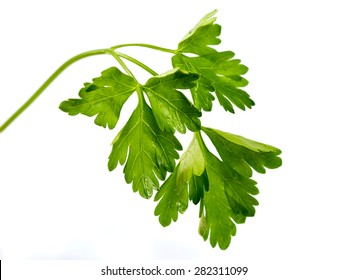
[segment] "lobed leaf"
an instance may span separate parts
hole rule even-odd
[[[155,197],[155,201],[160,201],[155,209],[155,215],[159,216],[160,223],[164,226],[168,226],[172,221],[176,221],[178,217],[178,212],[182,213],[188,208],[188,199],[193,200],[196,205],[203,196],[206,181],[203,182],[205,166],[203,155],[195,136],[187,149],[180,158],[179,162],[174,171],[163,184]]]
[[[203,212],[201,217],[203,220],[203,228],[198,229],[205,241],[210,236],[211,247],[215,247],[217,243],[221,249],[226,249],[229,245],[231,241],[231,237],[236,234],[236,227],[235,223],[244,223],[247,217],[254,216],[255,212],[254,206],[258,205],[258,201],[253,196],[255,187],[256,183],[255,181],[240,175],[230,168],[209,151],[205,150],[204,154],[206,163],[206,168],[209,184],[209,189],[204,193],[203,204]]]
[[[200,148],[198,141],[195,136],[194,136],[192,141],[187,149],[182,155],[180,159],[180,165],[176,168],[178,169],[177,174],[177,180],[176,184],[180,185],[188,183],[194,175],[197,176],[201,176],[205,169],[205,162],[203,153]]]
[[[154,199],[159,202],[155,210],[155,215],[159,216],[160,223],[164,226],[168,226],[171,222],[177,220],[179,212],[183,213],[187,208],[189,199],[195,204],[200,203],[200,218],[199,233],[206,241],[209,237],[212,248],[218,245],[221,249],[225,249],[229,246],[231,239],[236,233],[236,224],[244,223],[247,217],[255,216],[255,207],[259,202],[253,197],[259,192],[255,181],[250,178],[252,174],[252,168],[261,173],[265,172],[265,167],[276,168],[281,165],[281,159],[277,156],[282,152],[275,147],[258,142],[233,134],[210,128],[202,127],[203,130],[211,140],[222,160],[218,158],[208,150],[201,137],[200,133],[195,133],[194,137],[186,151],[182,155],[179,162],[174,171],[163,185]]]
[[[226,189],[231,186],[229,181],[230,177],[228,172],[223,164],[212,154],[209,152],[205,154],[207,163],[206,169],[209,180],[209,191],[205,193],[203,202],[204,208],[203,222],[204,226],[204,231],[200,228],[199,232],[206,241],[209,236],[211,247],[215,247],[217,243],[221,249],[226,249],[229,245],[231,241],[231,237],[236,234],[236,228],[235,224],[231,219],[233,213],[226,193]]]
[[[242,110],[254,106],[254,102],[245,91],[239,88],[246,86],[248,82],[241,76],[248,71],[247,67],[241,64],[239,59],[233,59],[234,53],[230,51],[219,52],[210,46],[217,45],[222,41],[218,37],[221,32],[221,27],[215,23],[216,18],[214,16],[217,11],[213,11],[205,16],[185,37],[178,45],[177,54],[172,57],[172,62],[173,66],[186,71],[199,74],[200,78],[197,82],[197,86],[191,89],[194,104],[198,109],[208,111],[212,110],[212,103],[215,98],[212,92],[214,92],[219,102],[225,110],[234,113],[233,104]]]
[[[101,76],[88,83],[80,90],[78,99],[68,99],[60,104],[60,109],[71,115],[83,114],[89,116],[96,116],[95,123],[100,126],[114,128],[118,121],[122,107],[132,93],[137,90],[139,102],[126,124],[119,132],[112,143],[112,150],[109,157],[108,167],[111,172],[119,165],[124,165],[125,182],[132,183],[133,191],[146,198],[151,198],[154,190],[158,190],[154,200],[158,202],[154,212],[163,226],[167,226],[173,221],[177,221],[179,213],[185,213],[189,200],[196,204],[200,203],[200,216],[199,233],[205,240],[209,239],[213,248],[217,245],[222,249],[227,248],[236,232],[236,224],[244,223],[247,217],[255,216],[255,207],[259,203],[254,197],[259,191],[252,177],[253,170],[264,174],[267,168],[276,168],[282,165],[280,149],[233,134],[200,125],[201,110],[210,111],[216,98],[226,111],[234,113],[234,105],[242,110],[253,107],[254,102],[242,88],[249,83],[243,76],[248,70],[231,51],[218,51],[211,47],[220,44],[221,26],[215,23],[215,10],[203,17],[199,22],[181,41],[172,59],[173,69],[161,75],[155,75],[141,86],[133,77],[123,73],[117,67],[112,67],[102,72]],[[184,134],[187,129],[194,132],[194,137],[187,149],[176,164],[182,146],[174,134],[176,130]],[[208,150],[201,136],[201,129],[208,136],[218,153],[220,159]],[[142,63],[123,54],[122,57],[126,57],[153,74],[156,73]],[[181,91],[190,89],[194,104]],[[150,106],[146,103],[144,92],[148,98]],[[160,179],[165,182],[159,187]],[[166,178],[168,171],[171,175]]]
[[[171,221],[177,222],[178,217],[178,213],[184,213],[188,206],[188,191],[187,184],[177,184],[177,167],[175,170],[167,179],[156,194],[154,201],[160,200],[157,206],[156,206],[154,214],[159,217],[159,221],[162,226],[166,226],[170,225]],[[178,166],[179,169],[179,163]]]
[[[278,155],[282,154],[278,148],[258,142],[233,134],[210,128],[205,128],[204,126],[203,130],[209,137],[216,148],[224,163],[241,175],[247,177],[252,177],[252,171],[251,167],[259,173],[265,173],[265,167],[270,168],[277,168],[281,166],[282,162]]]
[[[191,89],[191,91],[194,102],[198,109],[203,109],[209,112],[212,108],[212,101],[216,98],[211,94],[214,92],[219,102],[225,110],[234,113],[233,104],[237,106],[240,110],[245,110],[246,107],[251,108],[255,103],[246,92],[239,88],[248,84],[247,80],[240,76],[247,71],[247,67],[241,64],[239,60],[230,59],[235,55],[232,52],[228,51],[225,52],[216,52],[201,56],[193,57],[189,57],[183,54],[177,54],[172,59],[173,66],[186,71],[199,74],[200,78],[197,83],[197,87]]]
[[[132,183],[134,192],[139,191],[140,195],[146,198],[151,198],[154,189],[159,189],[159,183],[157,179],[164,180],[168,171],[173,172],[175,165],[175,161],[179,156],[177,151],[182,149],[181,144],[172,133],[160,129],[157,123],[150,107],[142,100],[134,111],[127,123],[118,134],[112,144],[113,145],[109,160],[108,166],[110,171],[114,170],[120,162],[121,165],[125,164],[124,169],[125,179],[127,183]]]
[[[92,83],[86,83],[79,93],[80,99],[69,99],[61,103],[59,108],[70,115],[83,114],[90,117],[96,115],[95,124],[105,127],[108,126],[111,130],[115,127],[118,121],[122,107],[129,97],[135,91],[138,84],[133,78],[123,73],[117,67],[112,67],[102,72],[101,77],[94,78]]]
[[[177,68],[164,74],[152,77],[147,82],[142,88],[146,93],[149,99],[155,117],[160,129],[164,129],[172,133],[176,130],[182,133],[186,133],[186,127],[192,131],[196,131],[200,129],[200,122],[199,117],[201,116],[201,112],[195,108],[193,104],[187,99],[183,93],[176,89],[187,89],[192,88],[196,85],[195,82],[199,77],[199,75],[191,73],[183,72]]]
[[[193,29],[189,31],[189,32],[178,45],[178,51],[181,52],[203,55],[212,52],[216,51],[208,45],[216,45],[220,44],[221,40],[217,38],[221,32],[221,26],[217,24],[214,24],[216,17],[212,17],[217,13],[217,10],[214,10],[202,18]]]

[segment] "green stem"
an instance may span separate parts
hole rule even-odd
[[[198,132],[194,132],[194,138],[195,136],[199,144],[199,146],[204,155],[205,158],[205,153],[209,151],[202,137],[201,132],[202,131],[196,131]],[[203,127],[202,128],[203,130]]]
[[[160,51],[176,54],[177,52],[178,51],[174,50],[157,46],[155,45],[139,43],[132,43],[128,44],[122,44],[111,47],[110,49],[114,50],[122,47],[135,46],[148,48]]]
[[[138,96],[139,106],[143,106],[144,99],[143,92],[143,91],[139,85],[136,90],[136,92]]]
[[[41,86],[15,113],[1,126],[0,127],[0,133],[4,131],[14,120],[34,102],[52,82],[67,68],[74,63],[84,58],[96,55],[106,54],[110,54],[113,55],[113,50],[109,49],[100,49],[98,50],[94,50],[82,53],[77,55],[73,57],[68,60],[57,69]]]
[[[126,65],[121,59],[118,53],[117,53],[110,49],[109,52],[109,54],[113,56],[121,66],[127,73],[129,75],[137,82],[138,82],[135,77],[130,70]]]
[[[132,57],[122,53],[116,52],[116,54],[120,57],[127,59],[129,61],[130,61],[139,66],[154,76],[158,75],[155,71],[143,63]]]

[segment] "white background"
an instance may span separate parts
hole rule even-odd
[[[112,57],[104,56],[88,58],[72,66],[53,83],[43,95],[0,136],[0,258],[7,260],[98,260],[111,259],[122,263],[163,260],[194,261],[199,264],[244,265],[250,268],[249,279],[346,279],[346,187],[346,78],[347,52],[346,33],[347,19],[344,1],[258,1],[195,1],[191,0],[161,1],[150,0],[142,1],[64,1],[0,1],[0,122],[5,121],[42,83],[58,67],[69,58],[83,51],[109,47],[117,44],[139,42],[155,44],[174,49],[179,41],[203,15],[215,9],[219,9],[217,22],[223,26],[219,50],[232,50],[250,70],[245,77],[251,82],[246,89],[256,103],[254,108],[245,112],[238,110],[235,115],[227,114],[215,103],[214,110],[202,119],[204,125],[211,126],[279,147],[282,151],[283,167],[256,176],[260,190],[257,215],[238,227],[238,232],[227,251],[214,249],[198,235],[198,208],[191,204],[186,213],[168,228],[162,228],[153,213],[156,204],[151,200],[144,200],[125,183],[121,168],[111,174],[107,169],[107,158],[111,148],[110,144],[117,132],[94,126],[92,118],[83,116],[71,117],[57,109],[60,102],[76,96],[83,83],[99,75],[102,70],[117,64]],[[170,55],[131,48],[122,50],[147,63],[159,73],[170,69]],[[148,76],[135,68],[131,68],[144,82]],[[132,107],[132,102],[121,112],[127,115]],[[123,116],[117,130],[127,119]],[[181,137],[185,144],[189,137]]]

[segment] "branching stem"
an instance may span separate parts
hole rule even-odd
[[[130,70],[126,65],[121,59],[118,54],[119,53],[117,53],[110,49],[109,52],[109,54],[113,56],[121,66],[126,72],[129,76],[131,76],[137,83],[137,81],[135,77]]]
[[[130,61],[139,66],[145,70],[149,73],[154,76],[159,75],[155,71],[143,63],[132,57],[122,53],[118,52],[115,53],[120,57],[127,59],[129,61]]]
[[[9,125],[35,101],[54,80],[65,70],[71,65],[76,62],[84,58],[92,56],[99,55],[107,54],[113,56],[125,71],[136,80],[136,79],[130,70],[122,60],[121,58],[126,59],[137,65],[153,75],[157,75],[157,73],[153,70],[141,62],[132,57],[125,54],[114,51],[117,47],[113,47],[111,48],[94,50],[82,53],[75,56],[71,58],[61,65],[41,86],[12,116],[0,126],[0,133],[4,131]],[[124,47],[128,45],[127,43],[123,45],[119,45],[118,47]],[[156,49],[161,50],[167,50],[159,47],[156,47]],[[139,45],[152,46],[146,44],[135,44]],[[129,44],[131,46],[134,44]]]
[[[67,68],[74,63],[84,58],[92,56],[105,54],[109,54],[113,53],[113,51],[109,49],[100,49],[98,50],[94,50],[82,53],[77,55],[73,57],[68,60],[57,69],[41,86],[15,113],[1,126],[0,127],[0,133],[4,131],[14,120],[34,102],[51,83]]]
[[[152,49],[164,52],[173,53],[171,54],[176,54],[177,52],[178,51],[174,50],[157,46],[155,45],[139,43],[131,43],[129,44],[122,44],[111,47],[112,50],[118,49],[119,48],[132,46],[143,47]]]

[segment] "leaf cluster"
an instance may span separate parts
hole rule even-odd
[[[236,224],[245,222],[246,218],[254,215],[258,202],[254,197],[258,192],[255,181],[251,179],[253,171],[265,174],[265,168],[278,168],[281,164],[280,149],[233,134],[202,126],[200,119],[204,111],[211,111],[215,100],[227,111],[234,113],[235,107],[244,110],[253,106],[254,102],[242,88],[249,82],[242,76],[249,70],[231,51],[218,51],[212,46],[220,44],[221,26],[215,23],[215,10],[201,19],[198,23],[179,43],[175,51],[153,46],[152,48],[172,53],[172,69],[160,75],[134,58],[116,52],[112,53],[125,71],[112,67],[102,72],[100,77],[94,78],[91,83],[85,83],[77,98],[69,99],[61,103],[60,109],[70,115],[82,114],[91,117],[95,116],[94,124],[111,129],[116,127],[122,108],[132,94],[137,94],[138,102],[129,119],[113,140],[108,165],[110,172],[120,165],[124,166],[125,181],[132,184],[133,191],[145,198],[150,198],[156,190],[155,199],[158,203],[154,211],[163,227],[178,219],[178,213],[184,213],[190,202],[200,205],[199,215],[200,219],[199,233],[205,240],[209,238],[213,248],[217,243],[221,249],[226,249],[236,232]],[[120,58],[126,58],[154,75],[143,84],[139,83]],[[189,146],[181,155],[182,146],[175,135],[176,131],[186,134],[187,130],[193,132],[193,138]],[[209,138],[219,154],[211,153],[205,144],[202,134]],[[152,47],[144,44],[141,46]]]

